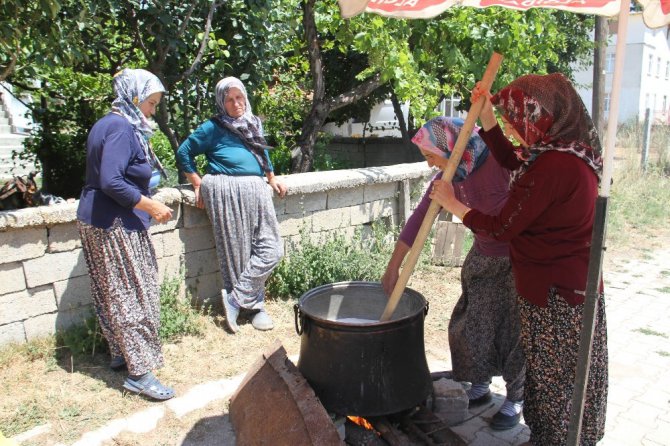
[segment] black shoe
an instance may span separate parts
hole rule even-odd
[[[470,399],[468,404],[468,408],[472,408],[480,406],[489,403],[492,399],[492,395],[490,391],[479,397],[474,399]]]
[[[521,416],[521,413],[514,415],[506,415],[498,411],[492,418],[490,424],[491,429],[498,431],[507,430],[512,428],[519,424]]]

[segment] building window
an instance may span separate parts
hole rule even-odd
[[[661,59],[659,56],[657,60],[656,73],[656,77],[660,77],[661,67]]]
[[[666,61],[665,78],[666,80],[670,79],[670,61],[668,61],[667,63]]]
[[[606,73],[612,73],[614,72],[615,62],[615,55],[614,53],[610,53],[606,55],[606,59],[605,66]]]
[[[648,72],[648,76],[650,76],[652,75],[653,65],[653,55],[649,55]]]
[[[648,109],[650,105],[649,103],[650,99],[650,95],[648,94],[649,93],[645,94],[645,104],[644,108],[647,109]]]
[[[607,113],[609,112],[610,106],[611,94],[609,93],[605,93],[603,104],[604,106],[604,112]]]
[[[663,97],[662,108],[661,112],[666,112],[667,108],[667,97],[665,94]]]

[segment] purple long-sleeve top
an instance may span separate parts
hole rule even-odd
[[[95,124],[90,131],[87,142],[86,180],[80,198],[77,214],[78,219],[83,222],[104,229],[110,228],[116,219],[120,219],[124,227],[131,230],[144,230],[149,228],[151,218],[149,214],[133,207],[140,201],[142,195],[150,197],[149,185],[152,169],[141,146],[132,126],[126,118],[110,112]]]
[[[464,180],[460,182],[453,182],[456,198],[470,208],[475,208],[486,214],[496,215],[506,202],[509,192],[510,172],[499,165],[490,153],[484,163]],[[441,171],[433,179],[425,194],[400,233],[399,239],[409,246],[412,246],[429,207],[431,200],[429,196],[433,181],[442,177]],[[488,256],[509,256],[509,247],[508,242],[495,240],[484,235],[475,233],[473,246],[480,254]]]

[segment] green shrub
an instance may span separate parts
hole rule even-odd
[[[397,234],[389,230],[385,224],[378,222],[369,227],[370,231],[367,235],[361,230],[357,230],[353,237],[332,233],[323,240],[315,241],[305,229],[301,230],[300,240],[288,253],[273,272],[268,281],[267,290],[271,296],[279,298],[297,298],[310,289],[321,285],[343,281],[379,281],[391,256]],[[424,249],[424,260],[428,249]]]
[[[159,334],[162,341],[173,341],[185,335],[198,335],[202,333],[203,328],[199,313],[191,306],[188,300],[180,298],[180,289],[184,282],[183,274],[178,276],[167,278],[163,281],[160,291],[161,317],[160,315],[161,322]]]

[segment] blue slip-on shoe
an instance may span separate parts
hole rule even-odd
[[[157,379],[152,372],[147,373],[137,380],[134,380],[129,377],[124,380],[123,388],[133,393],[149,397],[158,400],[167,400],[172,398],[175,396],[175,392],[172,388],[165,386]]]
[[[274,328],[273,322],[271,318],[264,309],[263,309],[256,313],[253,317],[251,321],[253,327],[258,330],[265,331],[270,330]]]
[[[233,333],[239,332],[239,327],[237,323],[237,319],[240,313],[240,309],[236,307],[231,303],[228,295],[225,289],[221,291],[224,310],[226,318],[226,323],[229,329]]]
[[[110,368],[114,371],[119,371],[123,370],[127,368],[127,365],[124,357],[122,356],[113,356],[110,362]]]

